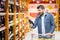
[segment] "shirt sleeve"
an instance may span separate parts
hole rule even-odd
[[[50,33],[53,33],[55,29],[56,26],[54,20],[54,18],[51,14],[50,19],[51,28]]]
[[[37,27],[38,21],[38,17],[37,17],[34,22],[33,26],[32,27],[33,29]]]

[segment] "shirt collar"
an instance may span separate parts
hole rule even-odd
[[[44,12],[44,15],[47,16],[47,12]],[[38,14],[38,17],[40,17],[42,16]]]

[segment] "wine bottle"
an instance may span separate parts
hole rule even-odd
[[[0,32],[0,40],[2,40],[2,32]]]
[[[5,16],[2,16],[1,21],[2,19],[2,23],[1,26],[4,27],[5,25]]]
[[[5,25],[5,16],[0,16],[0,27],[4,27]]]
[[[16,6],[16,12],[18,12],[18,6]]]
[[[10,26],[9,31],[9,37],[13,32],[13,26]]]
[[[13,4],[9,4],[9,13],[13,13],[13,8],[14,8]]]
[[[0,40],[5,40],[5,32],[4,31],[0,31]]]
[[[0,15],[0,28],[2,23],[1,17]]]
[[[5,1],[1,0],[0,1],[0,12],[5,12]]]
[[[9,15],[9,21],[12,21],[13,19],[13,15]]]
[[[13,37],[13,35],[10,40],[14,40]]]
[[[2,34],[2,40],[5,40],[5,33],[3,29]]]
[[[26,38],[25,37],[23,32],[22,35],[22,39]]]
[[[18,34],[16,34],[16,40],[18,38]]]

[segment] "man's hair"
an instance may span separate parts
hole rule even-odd
[[[43,5],[39,5],[37,8],[37,9],[42,8],[40,9],[45,9]]]

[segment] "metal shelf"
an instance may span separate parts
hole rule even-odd
[[[9,13],[9,15],[14,15],[14,13]],[[16,14],[18,14],[17,12]]]
[[[22,13],[19,14],[26,14],[22,12]]]
[[[7,14],[5,13],[0,13],[0,15],[4,16],[5,15]],[[14,13],[8,13],[8,15],[14,15]],[[17,12],[16,14],[18,14]]]
[[[9,13],[9,15],[14,15],[14,13]]]
[[[0,17],[2,15],[3,16],[7,13],[0,13]]]

